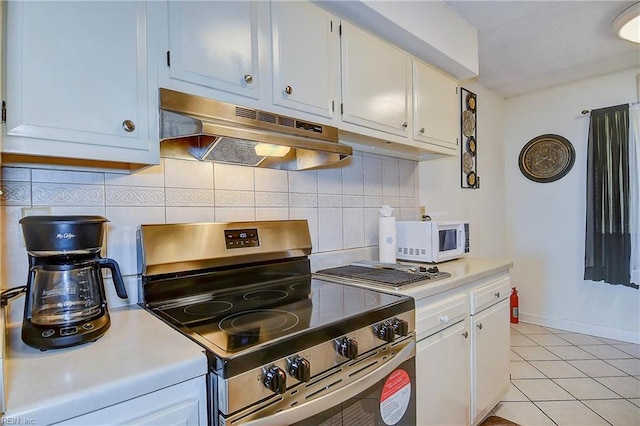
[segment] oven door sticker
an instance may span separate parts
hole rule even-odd
[[[399,369],[389,375],[382,389],[380,400],[380,411],[381,417],[386,425],[393,425],[399,422],[404,415],[410,403],[411,391],[411,381],[409,376],[406,371]]]

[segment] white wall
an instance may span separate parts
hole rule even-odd
[[[507,240],[509,257],[514,261],[512,278],[520,293],[520,313],[522,321],[616,339],[640,343],[640,291],[627,287],[583,280],[584,250],[586,155],[589,117],[580,113],[585,109],[594,109],[636,101],[636,70],[629,70],[578,82],[573,84],[508,99],[504,103],[504,124]],[[546,133],[558,134],[568,139],[576,149],[576,162],[569,174],[559,181],[544,184],[528,181],[518,169],[518,158],[521,148],[532,138]]]
[[[419,196],[420,204],[425,206],[428,214],[435,218],[441,217],[470,220],[470,243],[473,257],[506,258],[505,209],[504,153],[503,136],[503,99],[491,91],[476,83],[462,83],[461,86],[477,94],[477,170],[481,186],[477,189],[461,189],[461,169],[459,156],[423,161],[419,165]]]

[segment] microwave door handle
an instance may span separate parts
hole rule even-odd
[[[287,425],[307,419],[336,406],[336,401],[345,401],[356,395],[370,388],[390,374],[405,361],[415,355],[416,343],[413,340],[398,352],[394,358],[382,366],[363,377],[333,392],[328,393],[311,401],[263,418],[253,420],[245,423],[248,426],[260,426]]]

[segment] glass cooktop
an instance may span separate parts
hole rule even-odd
[[[311,346],[314,340],[327,340],[327,330],[334,326],[338,333],[345,333],[346,327],[361,327],[415,308],[414,303],[410,297],[327,281],[309,277],[244,287],[231,291],[215,292],[198,296],[198,300],[190,299],[190,303],[153,310],[160,316],[221,357],[231,357],[240,352],[249,351],[284,340],[304,337],[306,344]],[[380,320],[371,316],[376,312],[380,312]]]

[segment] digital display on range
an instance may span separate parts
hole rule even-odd
[[[243,248],[248,247],[259,247],[259,241],[257,229],[238,229],[236,230],[225,230],[225,240],[227,249]]]

